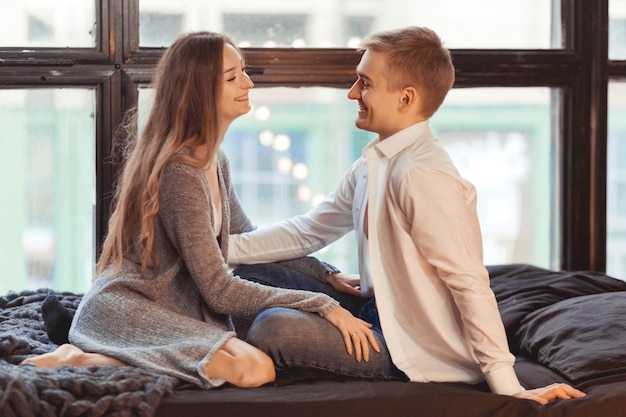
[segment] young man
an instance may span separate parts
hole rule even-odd
[[[358,78],[347,95],[358,103],[357,127],[378,134],[340,181],[335,192],[307,214],[231,239],[228,261],[234,263],[272,262],[312,253],[354,230],[358,239],[360,287],[363,297],[374,296],[384,339],[378,341],[384,355],[388,351],[393,363],[410,381],[475,383],[485,380],[495,393],[531,399],[543,403],[555,398],[576,398],[585,394],[563,383],[532,390],[522,388],[513,368],[514,356],[509,352],[505,332],[482,258],[482,239],[476,212],[476,188],[460,176],[447,153],[438,143],[429,128],[429,119],[438,109],[454,82],[454,68],[448,51],[434,32],[419,26],[372,34],[362,42],[364,52],[357,69]],[[349,289],[357,283],[337,280],[335,274],[333,287]],[[370,335],[355,334],[355,346]]]

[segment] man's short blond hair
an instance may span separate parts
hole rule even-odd
[[[394,90],[412,86],[418,90],[422,103],[421,114],[426,117],[431,117],[437,110],[443,102],[455,79],[455,72],[449,50],[444,47],[440,38],[433,30],[423,27],[412,26],[403,28],[375,33],[365,38],[361,44],[362,49],[386,54],[386,63],[388,88]]]

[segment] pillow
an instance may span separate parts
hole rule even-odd
[[[536,361],[563,375],[575,383],[595,378],[622,373],[626,373],[626,303],[626,292],[611,292],[570,298],[540,309],[523,319],[516,335],[520,342],[520,347],[530,353]]]
[[[552,271],[526,264],[509,264],[505,265],[487,266],[491,280],[491,286],[496,296],[501,317],[506,330],[508,340],[511,351],[515,353],[521,353],[520,342],[517,336],[522,320],[534,312],[566,299],[594,294],[621,291],[626,291],[626,282],[611,277],[603,273],[587,271]]]

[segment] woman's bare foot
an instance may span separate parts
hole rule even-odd
[[[93,365],[108,365],[125,366],[125,363],[109,356],[95,353],[86,353],[77,347],[70,344],[63,344],[54,351],[31,358],[25,359],[22,363],[27,363],[32,364],[39,368],[50,369],[54,369],[61,366],[73,366],[77,367]]]
[[[272,360],[267,354],[246,342],[234,337],[226,342],[215,354],[206,366],[205,369],[207,376],[212,379],[223,379],[236,386],[244,388],[248,388],[257,387],[267,383],[275,381],[276,375],[274,364]]]

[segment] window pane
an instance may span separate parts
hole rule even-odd
[[[626,60],[626,0],[609,0],[609,58],[615,60]]]
[[[46,47],[95,47],[95,1],[75,0],[22,0],[20,1],[5,1],[0,12],[0,47],[23,46]]]
[[[361,148],[371,140],[371,134],[354,128],[356,112],[355,104],[349,101],[344,90],[325,88],[305,88],[301,89],[283,88],[258,88],[251,91],[253,111],[234,122],[222,146],[231,162],[235,187],[243,206],[254,224],[261,226],[266,225],[307,212],[318,202],[334,189],[338,181],[350,165],[360,154]],[[344,271],[358,272],[356,244],[354,233],[350,234],[317,253],[319,257],[336,265]]]
[[[485,263],[492,264],[523,262],[550,268],[559,255],[551,246],[551,224],[558,224],[552,216],[554,165],[552,149],[553,137],[551,90],[546,88],[494,88],[490,89],[454,89],[431,123],[433,130],[450,153],[463,176],[474,183],[478,191],[478,208],[484,240]],[[255,225],[267,225],[305,212],[332,190],[351,163],[361,155],[361,149],[375,136],[354,127],[357,105],[348,100],[344,90],[325,88],[254,88],[250,94],[254,110],[233,123],[222,146],[230,160],[234,184],[244,208]],[[355,236],[351,235],[321,251],[319,256],[347,271],[357,271]],[[148,91],[140,90],[140,105],[142,114],[149,105]]]
[[[95,199],[94,132],[94,91],[86,89],[34,89],[30,90],[0,90],[0,123],[3,127],[3,133],[0,137],[0,201],[0,269],[0,292],[47,287],[58,290],[82,292],[86,290],[93,274],[95,246],[94,233]]]
[[[556,162],[554,153],[555,111],[556,106],[553,97],[558,93],[547,88],[478,88],[474,89],[453,89],[431,123],[436,136],[449,152],[461,174],[476,186],[478,197],[478,213],[483,234],[484,260],[486,264],[526,263],[549,268],[558,266],[559,253],[554,243],[559,231],[552,229],[559,221],[554,216],[556,204],[555,185]]]
[[[607,272],[611,275],[617,277],[626,277],[626,82],[612,82],[609,86],[608,151],[607,188]]]
[[[214,0],[210,2],[200,2],[193,0],[140,0],[140,42],[142,46],[167,46],[179,33],[200,30],[225,31],[243,46],[318,47],[354,47],[363,36],[376,31],[410,25],[428,26],[436,31],[450,48],[484,48],[541,49],[561,47],[559,1],[533,0],[485,0],[478,2],[463,0],[335,0],[321,2],[314,0],[252,0],[246,1]]]

